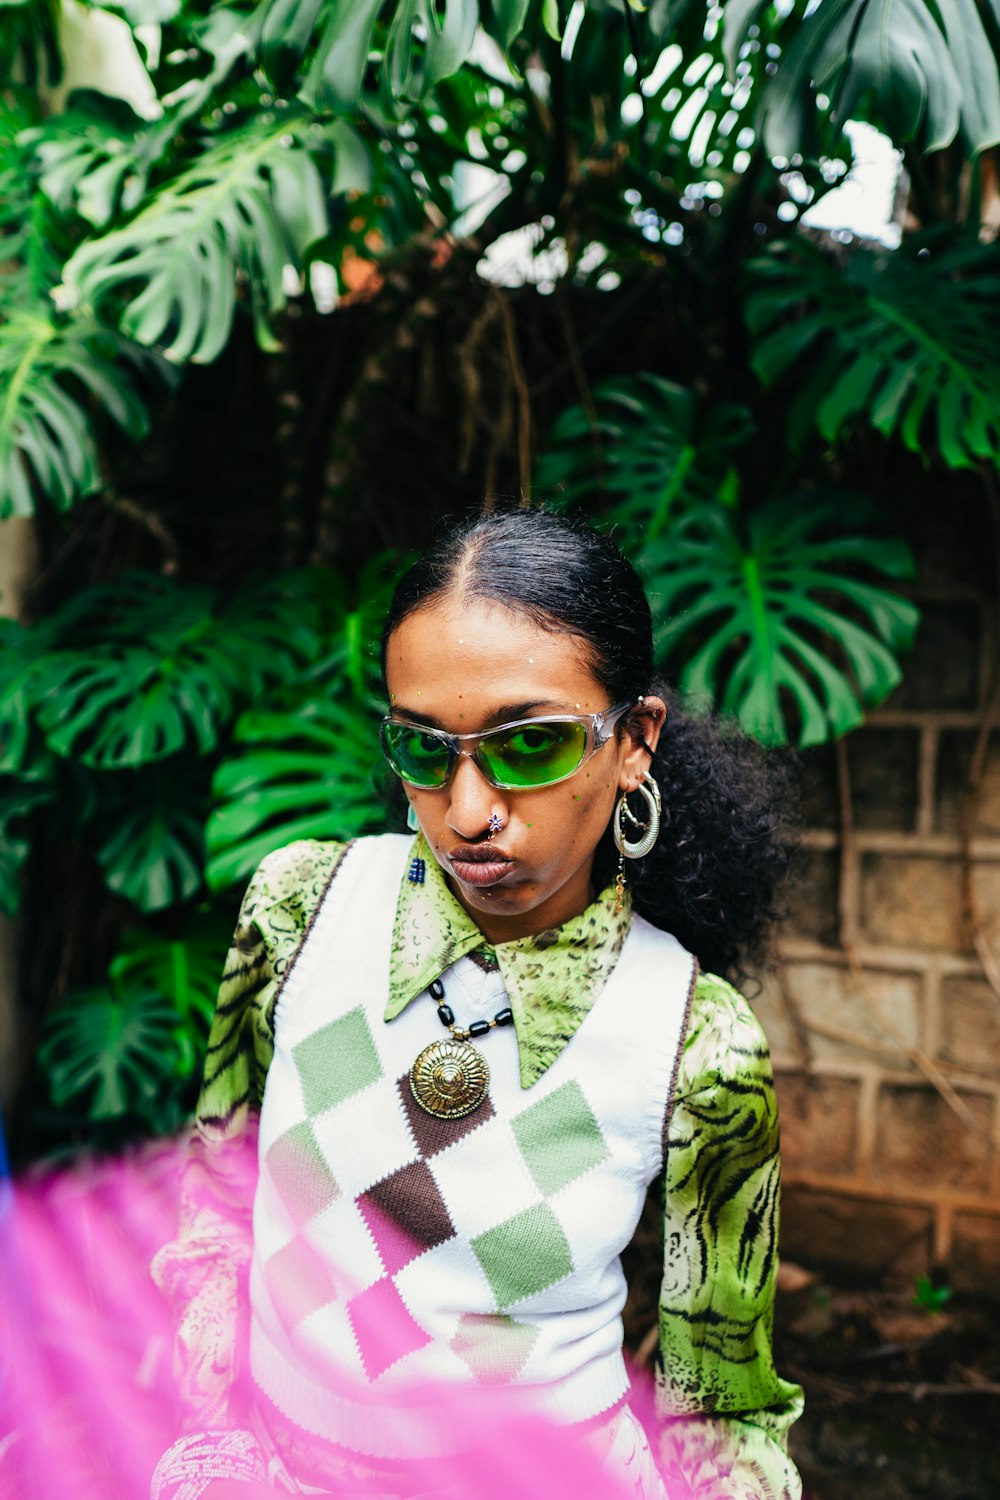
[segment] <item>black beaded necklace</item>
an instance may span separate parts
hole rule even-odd
[[[428,1113],[438,1118],[453,1119],[469,1114],[479,1107],[488,1092],[489,1068],[481,1053],[470,1044],[470,1039],[485,1036],[491,1029],[512,1025],[513,1010],[508,1006],[498,1011],[492,1020],[480,1019],[463,1028],[456,1025],[453,1009],[446,1003],[443,983],[437,978],[428,987],[428,992],[437,1005],[439,1019],[451,1034],[450,1039],[432,1043],[419,1054],[408,1073],[411,1091],[418,1105]]]
[[[454,1012],[450,1006],[445,1003],[445,993],[441,979],[436,979],[428,987],[428,992],[437,1004],[439,1018],[457,1041],[467,1041],[471,1038],[484,1036],[493,1028],[506,1026],[513,1024],[513,1013],[511,1007],[506,1007],[497,1012],[492,1020],[482,1019],[471,1023],[467,1029],[458,1028],[455,1024]]]

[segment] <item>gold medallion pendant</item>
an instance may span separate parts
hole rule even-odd
[[[413,1098],[425,1112],[440,1119],[455,1119],[471,1113],[481,1104],[486,1095],[489,1082],[489,1070],[486,1061],[478,1050],[465,1041],[441,1040],[432,1043],[423,1049],[414,1062],[408,1075]]]

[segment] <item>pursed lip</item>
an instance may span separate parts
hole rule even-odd
[[[514,863],[511,857],[488,845],[457,846],[447,854],[447,858],[455,876],[465,884],[480,886],[494,885],[509,872]]]

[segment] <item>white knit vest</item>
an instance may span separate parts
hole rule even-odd
[[[406,1076],[417,1053],[444,1034],[431,998],[416,997],[393,1022],[384,1022],[395,908],[412,841],[389,834],[351,845],[287,976],[275,1010],[275,1048],[262,1104],[251,1282],[251,1367],[254,1380],[273,1404],[296,1425],[356,1452],[395,1459],[447,1451],[449,1437],[403,1396],[418,1386],[486,1386],[562,1422],[583,1421],[611,1408],[628,1391],[620,1315],[627,1291],[618,1255],[634,1233],[648,1184],[662,1169],[663,1129],[694,972],[693,960],[674,938],[635,917],[614,971],[568,1045],[531,1089],[521,1089],[514,1029],[495,1029],[477,1043],[491,1071],[488,1101],[461,1121],[437,1121],[415,1105]],[[502,981],[464,958],[441,977],[460,1026],[505,1005]]]

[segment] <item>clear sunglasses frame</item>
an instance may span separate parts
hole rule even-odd
[[[616,726],[623,716],[637,705],[637,700],[630,700],[601,712],[590,714],[558,714],[510,721],[479,732],[453,735],[407,719],[395,718],[391,713],[382,718],[379,729],[383,752],[390,767],[400,779],[420,790],[434,791],[441,790],[448,785],[460,755],[470,758],[490,785],[500,790],[529,791],[556,785],[574,775],[611,739]],[[482,742],[521,728],[545,724],[581,724],[586,730],[585,748],[580,760],[571,770],[557,777],[534,785],[500,780],[490,770],[480,757],[479,748]],[[386,730],[396,725],[408,728],[440,741],[449,753],[449,764],[444,780],[437,785],[423,786],[406,778],[394,763],[387,744]]]

